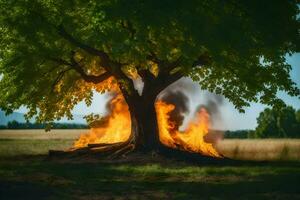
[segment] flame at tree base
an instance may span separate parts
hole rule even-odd
[[[187,151],[199,153],[203,155],[217,157],[222,157],[216,150],[213,145],[213,144],[205,142],[205,136],[208,134],[210,122],[210,117],[205,108],[202,108],[197,112],[195,121],[190,122],[186,130],[182,132],[178,130],[174,130],[175,122],[172,122],[170,119],[169,113],[175,109],[175,106],[172,104],[168,104],[160,100],[155,103],[156,108],[158,123],[160,141],[167,146],[174,148],[182,149]]]
[[[155,103],[158,122],[159,134],[160,141],[165,145],[172,148],[182,149],[182,150],[199,153],[203,155],[217,157],[222,157],[216,150],[211,143],[205,142],[204,137],[208,134],[209,124],[209,115],[204,108],[201,108],[199,112],[197,113],[195,121],[189,123],[187,129],[183,132],[174,129],[176,126],[175,122],[171,121],[169,114],[176,107],[172,104],[168,104],[160,100]],[[129,110],[122,94],[118,93],[108,104],[111,114],[101,119],[100,126],[91,128],[89,133],[81,135],[79,139],[74,144],[74,149],[85,147],[89,144],[106,143],[118,143],[127,141],[131,133],[131,123]]]
[[[109,144],[123,142],[127,141],[130,136],[131,132],[131,123],[129,110],[127,105],[122,95],[119,93],[110,101],[108,106],[111,111],[110,115],[103,118],[96,127],[92,127],[89,132],[90,133],[82,134],[80,137],[74,144],[74,148],[80,148],[88,146],[88,144],[106,143]]]

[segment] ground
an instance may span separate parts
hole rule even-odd
[[[72,137],[62,132],[50,135],[39,133],[34,134],[25,132],[16,134],[10,134],[0,131],[0,199],[300,199],[300,162],[294,159],[289,161],[255,162],[245,161],[233,164],[194,164],[178,161],[165,159],[152,155],[134,162],[114,162],[110,163],[94,160],[71,160],[49,159],[47,155],[48,149],[61,149],[69,147],[73,141]],[[219,149],[229,149],[228,144],[232,145],[238,141],[223,141],[227,144]],[[284,152],[291,156],[291,149],[284,147]],[[297,156],[300,152],[294,146]],[[79,135],[75,132],[73,137]],[[242,149],[235,147],[231,149]],[[282,159],[282,151],[281,156],[277,158]],[[236,154],[241,156],[240,152]],[[27,134],[31,134],[29,138]]]

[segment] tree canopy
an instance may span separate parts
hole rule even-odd
[[[300,112],[300,110],[296,111],[292,107],[288,106],[289,107],[284,107],[280,109],[274,109],[267,108],[262,112],[260,114],[258,118],[257,119],[258,126],[257,126],[255,131],[254,136],[258,138],[295,138],[299,138],[300,136],[300,120],[298,119],[297,118],[296,114]]]
[[[0,0],[0,73],[2,77],[0,83],[0,107],[9,113],[23,105],[29,109],[28,118],[38,114],[38,121],[51,121],[66,115],[71,118],[71,111],[76,104],[83,100],[90,105],[94,89],[100,92],[106,91],[108,87],[96,87],[94,83],[98,83],[112,76],[116,77],[120,86],[129,93],[132,92],[130,71],[136,72],[144,79],[143,73],[172,82],[186,75],[201,84],[201,88],[226,96],[240,111],[252,101],[272,105],[282,105],[283,103],[276,95],[277,91],[282,90],[293,96],[299,96],[299,90],[288,75],[292,67],[286,63],[285,56],[299,51],[300,44],[299,35],[299,8],[296,0],[284,1],[280,0],[266,1],[255,0],[249,1],[189,0],[143,0],[105,0],[99,1],[67,0],[10,0]]]

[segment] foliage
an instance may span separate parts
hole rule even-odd
[[[92,114],[94,113],[87,115],[84,117],[86,120],[89,127],[93,127],[93,128],[97,127],[101,127],[107,120],[107,118],[103,117],[98,114]]]
[[[162,76],[160,80],[174,80],[187,75],[200,83],[202,88],[226,96],[240,111],[252,101],[278,106],[284,103],[275,95],[280,89],[295,97],[300,94],[289,75],[291,68],[285,61],[285,56],[299,51],[299,25],[297,0],[284,1],[280,0],[266,1],[254,0],[250,1],[186,0],[143,0],[113,0],[92,1],[76,0],[31,0],[17,1],[0,0],[0,73],[2,77],[0,83],[0,107],[9,113],[23,105],[29,109],[27,117],[37,116],[37,122],[48,122],[65,116],[72,118],[71,111],[76,104],[83,100],[89,105],[92,99],[93,89],[97,89],[93,83],[108,77],[110,72],[117,78],[121,88],[134,91],[122,71],[150,72],[156,77]],[[100,88],[98,92],[103,92],[108,88]]]
[[[289,106],[285,107],[277,108],[267,108],[259,114],[257,121],[258,125],[255,130],[245,130],[227,131],[223,134],[225,138],[237,138],[241,139],[248,138],[300,138],[300,109],[296,111],[296,110]]]
[[[300,108],[296,113],[296,118],[298,123],[300,123]]]
[[[251,138],[254,132],[252,131],[254,130],[241,130],[231,131],[227,130],[226,132],[225,130],[224,137],[225,138],[231,139],[236,138],[243,139],[247,138]]]
[[[14,120],[15,121],[8,122],[7,126],[3,126],[0,128],[7,129],[46,129],[48,125],[49,124],[33,123],[21,123]],[[88,126],[83,124],[65,123],[51,123],[50,125],[52,129],[84,129],[88,128]]]
[[[257,119],[258,126],[256,128],[255,133],[255,137],[258,138],[299,138],[300,136],[300,121],[297,121],[296,114],[297,113],[298,114],[300,110],[296,111],[292,107],[288,106],[289,107],[284,107],[280,109],[272,108],[274,109],[267,108],[262,112],[260,114],[258,118]]]

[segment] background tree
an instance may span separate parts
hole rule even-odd
[[[300,108],[298,111],[297,109],[296,116],[297,121],[300,125]]]
[[[263,112],[262,111],[257,119],[257,121],[258,125],[255,131],[255,137],[260,138],[293,138],[300,137],[300,124],[296,117],[296,112],[293,108],[289,106],[290,107],[284,107],[280,109],[274,109],[266,108]]]
[[[230,131],[228,130],[224,132],[224,138],[228,138],[229,139],[233,138],[233,139],[237,138],[235,139],[240,139],[253,138],[254,132],[255,134],[254,130],[238,130]]]
[[[18,122],[14,120],[10,122],[8,122],[7,127],[7,128],[14,129],[20,129],[24,127],[22,126],[20,126],[22,125]]]
[[[15,120],[8,122],[6,126],[4,125],[0,127],[0,129],[46,129],[48,124],[32,123],[28,122],[26,123],[19,122]],[[51,123],[50,126],[50,128],[55,129],[84,129],[88,128],[88,126],[84,124],[65,123]]]
[[[182,77],[190,77],[201,84],[202,89],[226,96],[240,111],[252,101],[277,106],[284,104],[276,95],[278,90],[282,90],[293,96],[299,95],[299,91],[289,76],[291,68],[285,61],[285,56],[299,51],[299,25],[297,0],[285,1],[280,0],[266,1],[255,0],[251,1],[186,0],[131,0],[104,0],[100,1],[66,0],[50,1],[52,0],[12,1],[0,0],[0,30],[1,34],[0,51],[0,72],[3,76],[0,83],[0,107],[9,113],[23,105],[29,109],[28,118],[37,115],[37,122],[50,122],[65,116],[72,118],[71,111],[78,102],[83,101],[90,105],[94,88],[99,92],[106,92],[107,87],[98,88],[97,85],[113,75],[129,107],[132,123],[132,136],[128,142],[145,149],[153,149],[159,145],[156,117],[154,103],[158,94],[168,86]],[[138,76],[144,84],[141,95],[136,91],[132,80]],[[137,72],[133,77],[131,71]]]

